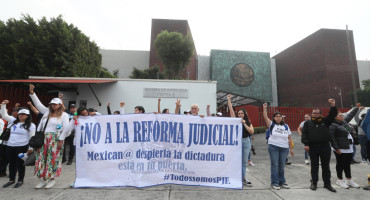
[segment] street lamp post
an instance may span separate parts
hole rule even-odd
[[[343,109],[342,97],[342,93],[340,88],[336,86],[335,87],[334,89],[337,90],[339,90],[339,94],[341,103],[341,108]]]

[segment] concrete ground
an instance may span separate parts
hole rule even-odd
[[[264,134],[257,134],[254,141],[252,142],[256,150],[256,155],[252,155],[252,160],[255,164],[254,168],[248,165],[247,174],[248,179],[253,183],[253,187],[246,187],[242,190],[226,189],[176,185],[165,185],[143,188],[125,187],[103,188],[73,189],[68,186],[74,181],[75,175],[75,166],[63,164],[62,175],[57,181],[55,186],[51,189],[34,189],[34,186],[40,181],[33,178],[33,167],[27,167],[24,185],[16,189],[11,186],[7,188],[0,188],[1,199],[15,199],[19,200],[24,199],[185,199],[210,199],[214,200],[221,199],[250,199],[257,200],[261,199],[265,200],[274,199],[292,199],[296,200],[309,199],[328,199],[332,200],[339,199],[354,199],[359,200],[363,199],[370,200],[370,191],[366,191],[362,189],[343,189],[336,185],[335,158],[333,154],[331,160],[332,183],[333,187],[337,189],[337,193],[333,193],[323,188],[323,182],[319,180],[317,192],[309,190],[310,182],[310,166],[304,164],[304,153],[303,146],[300,141],[300,136],[294,132],[292,137],[295,143],[295,157],[288,157],[293,164],[286,166],[285,172],[287,181],[291,188],[277,191],[270,188],[270,165],[266,142]],[[353,180],[361,186],[368,186],[367,174],[370,174],[370,165],[366,164],[353,164],[351,167]],[[8,177],[2,177],[0,180],[0,187],[8,181]],[[360,160],[359,156],[360,146],[358,149],[355,159]]]

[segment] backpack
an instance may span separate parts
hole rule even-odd
[[[275,125],[274,121],[273,123],[272,121],[271,124],[269,128],[267,129],[266,134],[266,140],[268,140],[270,136],[271,134],[272,136],[272,131]],[[285,130],[288,131],[288,125],[284,123]]]

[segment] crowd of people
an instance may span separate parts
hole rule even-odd
[[[42,104],[34,91],[34,86],[30,84],[29,91],[32,102],[27,103],[30,108],[22,107],[17,103],[9,115],[7,108],[8,100],[3,100],[1,105],[0,128],[0,134],[10,129],[10,137],[6,140],[0,142],[0,177],[5,177],[8,167],[9,175],[9,181],[2,187],[8,187],[14,184],[14,189],[22,186],[25,174],[24,160],[18,155],[35,153],[35,161],[34,176],[41,180],[34,188],[52,188],[55,184],[55,179],[61,175],[62,163],[67,162],[67,165],[71,165],[73,161],[75,152],[75,136],[74,132],[79,116],[88,116],[101,115],[94,108],[78,107],[72,103],[67,110],[62,100],[63,95],[59,95],[59,98],[53,98],[47,106]],[[319,167],[321,164],[324,187],[332,192],[336,192],[331,183],[330,159],[333,151],[336,159],[337,185],[343,188],[359,188],[358,184],[353,181],[351,174],[351,165],[354,161],[355,145],[360,143],[362,163],[370,162],[370,111],[363,115],[363,107],[359,103],[349,112],[345,114],[337,111],[334,99],[329,99],[330,110],[328,116],[323,117],[319,108],[313,109],[311,114],[304,114],[304,120],[297,129],[305,148],[304,163],[311,166],[311,190],[317,189]],[[289,186],[285,177],[285,167],[288,162],[287,158],[289,153],[294,157],[294,144],[291,137],[292,132],[285,122],[283,113],[275,112],[270,120],[267,113],[268,106],[266,102],[263,106],[263,117],[267,127],[266,137],[270,159],[271,187],[276,190],[283,188],[288,190]],[[252,183],[248,179],[246,174],[247,166],[255,166],[251,160],[251,152],[255,153],[252,143],[254,135],[254,129],[248,113],[245,109],[238,109],[235,114],[232,104],[232,95],[227,96],[230,117],[239,117],[242,125],[242,181],[245,186],[252,187]],[[44,143],[41,148],[34,149],[29,146],[29,141],[36,131],[44,131]],[[204,117],[203,115],[199,115],[199,105],[193,104],[190,110],[185,110],[183,114]],[[168,108],[161,109],[161,99],[158,99],[158,110],[153,113],[171,113]],[[124,108],[125,103],[120,101],[120,109],[112,114],[125,114]],[[222,113],[211,114],[209,104],[206,109],[207,116],[222,117]],[[177,99],[174,114],[180,114],[181,100]],[[145,113],[144,106],[135,106],[135,113]],[[37,128],[32,119],[31,111],[35,114],[39,120]],[[354,118],[358,126],[357,131],[349,122]],[[109,102],[107,108],[107,113],[112,115]],[[346,180],[342,179],[344,171]],[[65,152],[69,146],[69,153]],[[16,183],[16,174],[19,175]]]

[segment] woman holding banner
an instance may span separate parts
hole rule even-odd
[[[250,136],[254,134],[254,130],[253,126],[250,121],[247,112],[243,109],[238,109],[237,112],[238,118],[242,119],[243,128],[242,145],[242,170],[243,184],[251,188],[252,184],[246,177],[246,170],[248,162],[248,156],[250,152],[251,148],[251,145]],[[231,96],[230,94],[227,96],[228,100],[228,105],[230,112],[230,116],[232,117],[236,117],[236,116],[233,109],[231,101]]]
[[[68,114],[64,112],[64,107],[61,99],[57,98],[52,99],[48,107],[45,107],[40,101],[34,92],[35,87],[31,84],[29,88],[31,98],[36,107],[40,112],[45,114],[40,121],[37,131],[44,131],[44,145],[37,150],[35,168],[35,176],[39,178],[43,178],[43,181],[38,184],[35,188],[39,189],[44,187],[47,188],[52,188],[55,184],[55,177],[59,177],[61,175],[61,171],[62,157],[63,149],[57,149],[58,140],[63,128],[67,126],[69,119]]]
[[[272,122],[267,115],[267,103],[263,103],[263,116],[269,130],[270,130],[270,134],[268,138],[268,151],[270,156],[271,168],[271,185],[273,189],[280,190],[280,187],[288,189],[290,187],[286,182],[284,174],[286,161],[287,156],[290,150],[291,155],[294,156],[292,145],[291,132],[289,128],[282,119],[282,114],[279,112],[274,113]]]

